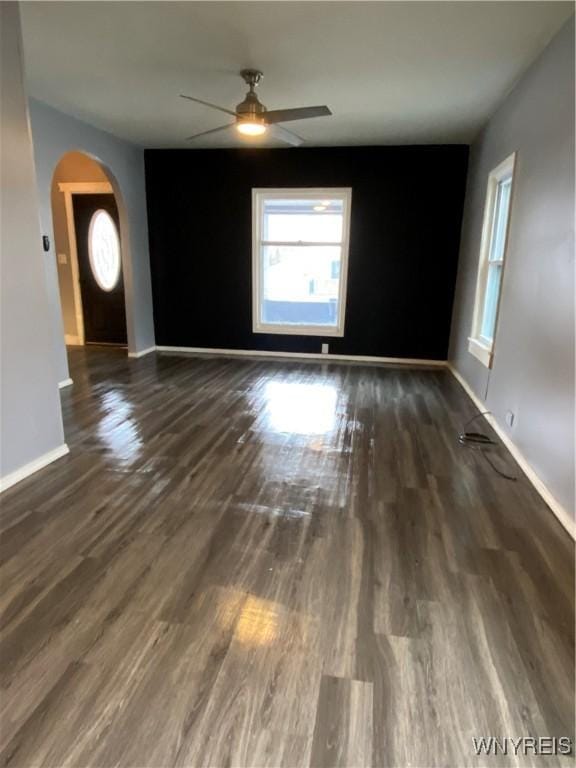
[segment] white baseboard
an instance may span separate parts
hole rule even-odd
[[[69,453],[69,447],[65,443],[57,448],[44,454],[31,462],[1,478],[0,479],[0,493],[41,469],[45,467],[49,464]]]
[[[68,378],[58,383],[59,390],[60,389],[61,389],[69,386],[73,384],[73,380],[70,378]]]
[[[492,414],[485,414],[484,417],[504,444],[530,482],[569,534],[576,540],[576,522],[565,508],[554,496],[537,474],[510,437],[502,428]],[[486,405],[474,392],[466,381],[452,365],[448,362],[448,368],[477,408],[482,412],[486,410]]]
[[[399,365],[418,366],[446,367],[447,363],[445,360],[433,360],[409,358],[331,354],[269,351],[190,347],[185,347],[157,345],[156,350],[160,352],[179,352],[191,354],[199,354],[225,356],[280,358],[295,359],[328,362],[336,361],[361,363],[368,362]]]
[[[128,357],[131,358],[139,358],[149,354],[155,351],[157,348],[156,346],[152,346],[150,347],[145,349],[137,352],[128,352]]]

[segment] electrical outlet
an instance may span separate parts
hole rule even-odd
[[[322,346],[322,354],[328,354],[329,352],[329,344],[325,343],[323,343]]]
[[[513,411],[509,410],[506,413],[505,418],[506,424],[512,429],[515,423],[515,415]]]

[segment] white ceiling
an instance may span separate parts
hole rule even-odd
[[[347,145],[401,143],[469,142],[526,68],[575,9],[571,2],[26,2],[21,5],[27,71],[30,95],[130,141],[149,147],[224,146],[231,142],[213,136],[187,145],[185,136],[227,123],[226,115],[177,98],[181,91],[230,108],[240,101],[246,89],[237,72],[244,67],[261,68],[265,76],[259,90],[260,99],[271,109],[327,103],[335,115],[287,124],[311,145]]]

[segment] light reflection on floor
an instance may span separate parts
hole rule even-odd
[[[252,503],[248,504],[238,503],[238,510],[253,514],[263,515],[269,517],[280,517],[288,519],[300,520],[311,516],[311,511],[308,509],[304,509],[289,507],[270,506]]]
[[[279,627],[279,612],[277,603],[249,595],[241,610],[235,630],[235,636],[240,643],[247,646],[260,646],[272,644],[277,639]]]
[[[115,389],[106,393],[102,399],[101,403],[103,410],[108,413],[99,421],[97,431],[99,437],[116,459],[125,464],[129,464],[142,455],[143,449],[143,444],[138,423],[130,417],[134,407],[124,396],[121,390]]]
[[[303,435],[315,435],[332,433],[336,427],[337,388],[333,385],[323,384],[294,383],[272,380],[265,383],[264,394],[266,405],[266,425],[271,431]]]

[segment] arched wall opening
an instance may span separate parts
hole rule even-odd
[[[85,324],[85,314],[87,307],[83,305],[83,293],[80,283],[79,259],[83,258],[83,244],[77,242],[74,214],[74,195],[112,195],[115,201],[118,215],[125,316],[121,321],[125,329],[125,336],[128,349],[134,349],[132,290],[132,262],[127,211],[123,196],[118,183],[112,172],[97,158],[84,151],[72,150],[63,154],[53,171],[50,194],[54,237],[54,244],[64,339],[67,346],[81,346],[90,340]]]
[[[147,219],[144,155],[144,150],[33,99],[29,99],[29,106],[34,152],[41,230],[50,240],[50,248],[44,259],[46,282],[52,325],[53,357],[58,381],[62,383],[70,377],[63,330],[57,270],[57,256],[54,246],[51,194],[52,179],[58,162],[69,152],[78,151],[97,162],[105,172],[112,185],[118,203],[122,244],[124,248],[123,274],[125,279],[126,305],[129,356],[139,357],[153,351],[155,346]]]

